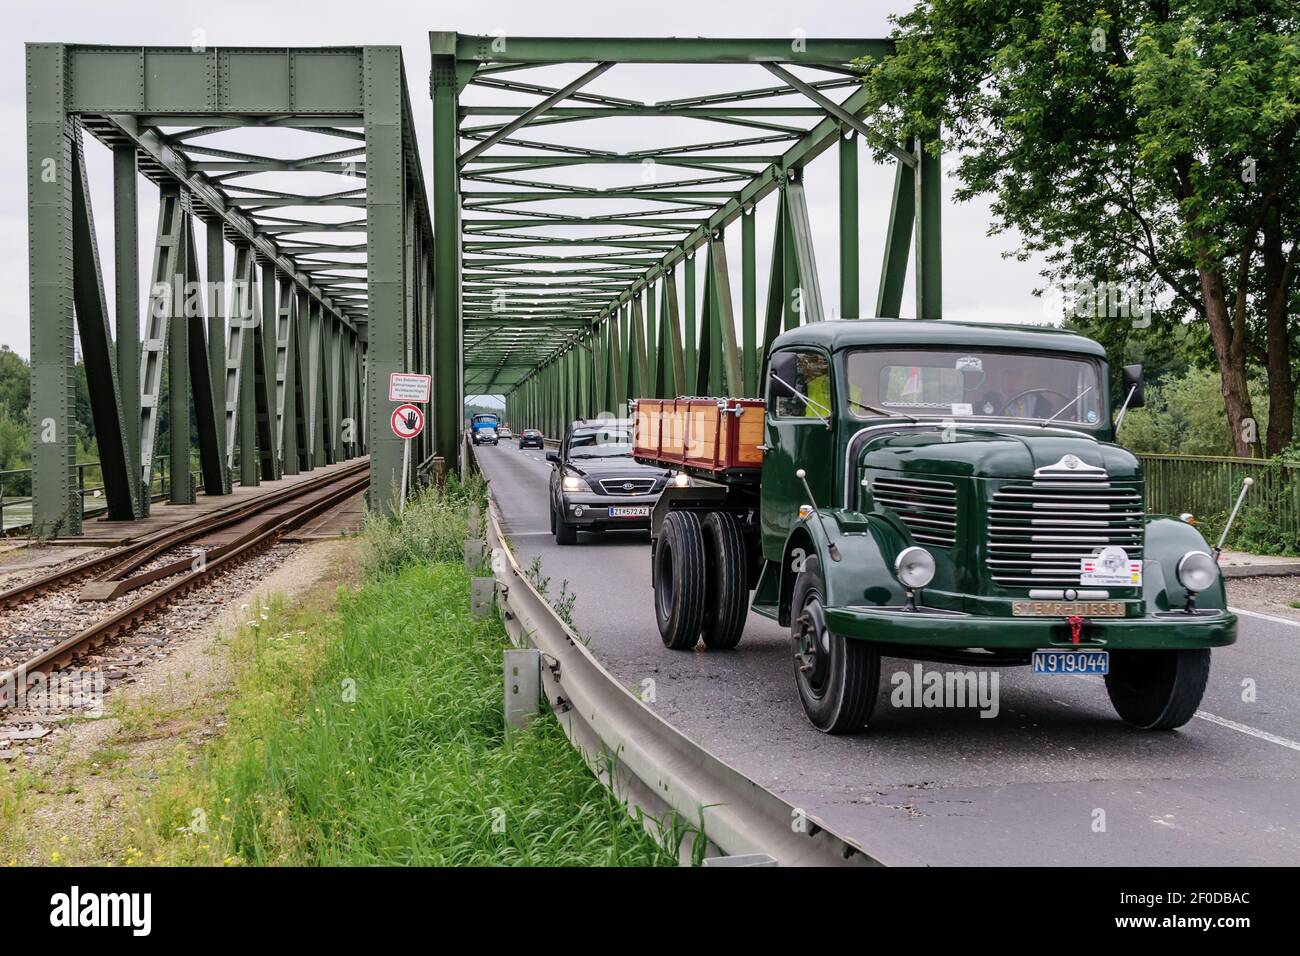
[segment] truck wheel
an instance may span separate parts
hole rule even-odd
[[[809,556],[795,582],[791,615],[791,628],[797,688],[806,714],[813,725],[829,735],[858,731],[867,724],[876,702],[880,672],[879,650],[869,642],[847,639],[826,629],[823,611],[824,589],[818,558]]]
[[[710,649],[731,649],[737,646],[743,634],[748,608],[747,566],[744,540],[737,517],[727,512],[716,511],[708,514],[702,522],[702,530],[709,592],[714,598],[707,603],[702,631],[703,643]]]
[[[1209,649],[1183,650],[1135,650],[1111,652],[1109,673],[1105,677],[1105,684],[1113,706],[1124,721],[1142,730],[1165,730],[1180,727],[1192,718],[1199,706],[1208,681],[1211,655]]]
[[[687,511],[670,511],[665,517],[654,547],[654,598],[656,617],[663,643],[672,650],[691,650],[699,640],[704,619],[707,585],[703,537],[700,520],[695,513]]]
[[[557,545],[572,545],[577,543],[578,533],[576,526],[566,521],[562,513],[556,513],[554,517],[554,532]]]

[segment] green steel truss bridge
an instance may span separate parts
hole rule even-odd
[[[428,427],[412,446],[412,482],[458,466],[464,394],[506,394],[509,421],[555,434],[571,419],[618,411],[639,395],[757,394],[763,351],[780,331],[826,317],[803,178],[806,166],[833,146],[839,152],[839,316],[859,318],[859,136],[896,167],[875,316],[899,316],[910,260],[919,318],[941,316],[939,158],[918,143],[883,143],[871,128],[857,65],[889,52],[881,39],[704,39],[483,37],[431,32],[432,202],[426,190],[413,107],[399,47],[189,49],[32,43],[27,48],[34,534],[78,535],[82,510],[75,477],[75,340],[81,342],[110,517],[126,521],[149,513],[150,462],[169,453],[172,501],[192,501],[199,483],[208,496],[368,453],[372,507],[391,509],[398,489],[403,449],[389,429],[388,377],[399,370],[433,375]],[[84,150],[87,136],[112,149],[112,277],[103,275]],[[602,92],[601,77],[631,66],[680,86],[682,68],[711,67],[707,89],[662,100]],[[766,301],[757,302],[755,207],[765,200],[776,204]],[[158,213],[151,261],[137,253],[140,177],[157,186]],[[228,149],[224,135],[237,128],[300,134],[267,150]],[[274,188],[266,174],[312,174],[313,190]],[[729,264],[725,235],[740,229],[739,267]]]

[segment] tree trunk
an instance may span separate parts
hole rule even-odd
[[[1294,427],[1295,399],[1291,368],[1291,339],[1288,323],[1287,307],[1294,262],[1285,256],[1282,248],[1283,238],[1276,210],[1266,218],[1263,233],[1263,248],[1265,283],[1265,297],[1266,366],[1269,398],[1269,420],[1266,438],[1266,449],[1269,456],[1277,455],[1292,442]]]
[[[1234,454],[1239,457],[1250,457],[1252,453],[1252,442],[1247,440],[1256,436],[1252,405],[1248,390],[1245,364],[1246,346],[1245,329],[1235,329],[1227,304],[1221,274],[1217,269],[1202,268],[1198,271],[1205,310],[1214,349],[1221,373],[1221,390],[1225,403]]]

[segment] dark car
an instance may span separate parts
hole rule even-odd
[[[551,528],[559,545],[576,544],[578,531],[602,531],[612,529],[649,529],[651,512],[661,492],[670,480],[684,485],[688,479],[663,467],[639,464],[632,457],[632,424],[626,420],[605,419],[592,421],[575,421],[566,432],[558,451],[547,452],[546,458],[553,464],[550,482],[550,512]]]
[[[544,447],[543,433],[536,429],[524,429],[520,434],[518,443],[521,450],[528,447],[534,447],[540,449]]]

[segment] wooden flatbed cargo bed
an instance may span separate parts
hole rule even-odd
[[[719,398],[678,398],[674,399],[639,399],[634,404],[635,432],[633,454],[638,461],[672,467],[726,481],[758,479],[763,459],[764,407],[761,399]]]

